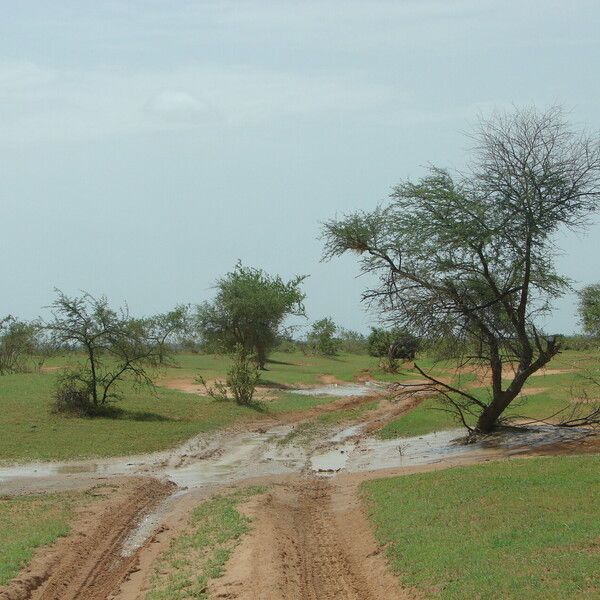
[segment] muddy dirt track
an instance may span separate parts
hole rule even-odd
[[[138,558],[134,555],[125,558],[121,552],[123,542],[138,521],[172,491],[174,485],[149,478],[132,478],[128,480],[117,480],[109,484],[96,486],[92,491],[101,498],[87,509],[82,511],[71,534],[58,540],[46,554],[38,553],[29,567],[7,586],[0,594],[1,600],[65,600],[69,599],[102,600],[106,599],[131,569]]]
[[[399,587],[394,577],[387,571],[385,562],[378,552],[365,518],[356,501],[354,491],[347,487],[343,489],[326,480],[312,480],[276,484],[267,493],[251,502],[244,511],[253,519],[253,530],[240,544],[229,562],[224,576],[214,581],[210,589],[211,597],[245,600],[265,599],[314,600],[380,600],[409,597]]]
[[[452,441],[458,432],[446,432],[402,440],[379,441],[369,435],[388,420],[414,407],[418,400],[411,396],[394,403],[383,399],[378,408],[365,414],[359,424],[333,426],[314,440],[298,440],[294,435],[299,422],[335,408],[355,406],[372,400],[372,396],[341,399],[323,408],[317,407],[270,428],[260,425],[253,430],[222,432],[190,441],[171,452],[96,463],[40,465],[24,475],[18,468],[0,470],[1,485],[17,494],[41,489],[91,489],[98,499],[82,508],[70,535],[60,539],[49,549],[40,549],[29,567],[0,592],[1,600],[139,600],[146,594],[154,560],[185,525],[190,510],[204,498],[227,487],[256,483],[267,484],[267,492],[253,498],[240,509],[254,519],[251,532],[243,537],[226,566],[224,576],[209,583],[210,597],[250,600],[384,600],[417,598],[411,591],[401,589],[377,548],[357,495],[358,482],[372,477],[451,467],[531,452],[533,446],[542,454],[545,446],[557,454],[566,443],[570,450],[582,447],[574,432],[555,433],[544,429],[465,447]]]

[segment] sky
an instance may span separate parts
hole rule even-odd
[[[330,315],[342,326],[365,331],[377,319],[361,307],[360,296],[367,284],[352,257],[321,263],[320,223],[358,209],[368,210],[385,201],[393,185],[407,178],[418,178],[430,163],[458,170],[469,160],[469,133],[479,117],[514,106],[563,104],[574,126],[600,130],[600,3],[593,1],[513,0],[283,1],[53,1],[0,1],[0,313],[34,319],[52,301],[55,287],[72,294],[82,290],[105,295],[116,305],[126,302],[134,315],[162,312],[179,303],[196,303],[212,297],[214,281],[238,261],[289,277],[308,273],[306,308],[310,321]],[[561,234],[559,268],[579,286],[600,280],[599,218],[586,235]],[[572,332],[578,328],[573,294],[560,299],[546,327],[554,332]]]

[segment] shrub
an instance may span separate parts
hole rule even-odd
[[[396,372],[398,367],[398,360],[413,360],[419,345],[419,340],[414,336],[405,330],[399,329],[386,330],[381,328],[372,328],[371,333],[368,338],[368,343],[369,355],[382,358],[381,367],[385,370],[391,372]]]
[[[368,351],[368,346],[367,337],[363,334],[355,331],[342,328],[338,328],[337,337],[339,341],[341,351],[343,352],[355,354],[366,354]]]
[[[61,414],[67,414],[75,416],[93,416],[95,409],[90,388],[81,381],[79,374],[75,371],[69,371],[59,377],[54,393],[52,408],[53,412]]]
[[[29,371],[31,367],[31,361],[36,351],[36,347],[38,327],[32,323],[26,323],[18,320],[11,316],[0,319],[0,374],[21,373]]]
[[[307,337],[308,348],[312,353],[324,356],[334,356],[338,353],[340,345],[339,341],[335,336],[337,330],[337,326],[331,318],[327,317],[314,322],[310,331]]]
[[[255,391],[260,379],[260,371],[255,358],[239,343],[235,348],[232,364],[227,373],[225,382],[218,381],[210,386],[200,374],[197,379],[205,388],[208,395],[217,401],[227,401],[232,398],[237,403],[241,405],[248,405],[252,404]]]

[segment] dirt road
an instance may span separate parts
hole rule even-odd
[[[352,490],[333,485],[327,480],[310,479],[276,485],[248,505],[245,510],[253,520],[252,533],[245,537],[230,560],[225,575],[212,583],[210,590],[211,597],[244,600],[382,600],[409,598],[386,568],[385,562],[378,552],[370,530]]]
[[[460,432],[440,432],[402,440],[379,440],[369,435],[392,417],[415,406],[414,397],[393,403],[383,400],[377,409],[364,414],[362,422],[333,426],[310,441],[297,436],[294,423],[280,424],[271,428],[224,432],[192,440],[171,452],[102,461],[0,468],[0,482],[14,493],[94,486],[100,499],[84,508],[71,534],[37,553],[30,566],[0,592],[0,600],[138,600],[144,597],[153,561],[179,531],[193,506],[222,486],[263,482],[269,489],[242,508],[253,518],[252,532],[243,538],[227,565],[225,576],[211,582],[211,597],[247,600],[403,600],[417,596],[399,587],[378,550],[359,502],[356,484],[365,478],[440,468],[520,454],[554,443],[554,452],[567,442],[580,448],[576,432],[540,429],[518,434],[510,432],[488,442],[466,446],[454,443]],[[337,409],[366,402],[368,398],[353,398],[336,401]],[[318,416],[324,409],[316,408],[303,418]]]
[[[123,542],[136,523],[165,497],[172,492],[174,485],[149,478],[130,478],[126,480],[117,480],[95,487],[92,492],[100,498],[82,510],[73,531],[69,536],[61,538],[51,547],[50,551],[37,553],[28,568],[0,592],[0,600],[105,600],[115,589],[137,560],[137,555],[123,556],[121,552]]]

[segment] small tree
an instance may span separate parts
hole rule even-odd
[[[367,336],[357,331],[347,329],[338,327],[337,333],[337,337],[339,341],[341,351],[353,354],[366,354],[368,350]]]
[[[368,340],[369,355],[384,359],[385,363],[383,365],[384,369],[392,373],[396,372],[398,368],[398,360],[414,360],[419,344],[419,339],[403,329],[396,328],[388,330],[381,328],[372,328]]]
[[[39,330],[39,326],[35,323],[26,323],[15,318],[10,315],[0,320],[0,375],[14,373],[21,373],[30,370],[31,361],[38,348],[38,342],[37,337]]]
[[[101,413],[108,404],[121,398],[119,386],[126,379],[138,385],[154,385],[148,369],[159,365],[165,354],[164,340],[157,339],[149,330],[147,320],[131,318],[127,309],[114,310],[110,308],[105,297],[97,298],[86,292],[80,297],[70,298],[58,290],[58,296],[52,305],[54,319],[45,326],[59,346],[73,347],[82,351],[83,360],[66,371],[59,378],[55,399],[55,409],[90,415]]]
[[[596,338],[600,338],[600,284],[593,284],[585,287],[578,292],[579,300],[578,310],[582,326],[585,333],[590,336]]]
[[[189,306],[185,305],[180,305],[168,312],[159,314],[147,319],[146,324],[149,338],[154,341],[159,352],[158,360],[163,365],[169,357],[173,346],[189,346],[190,334],[191,328]]]
[[[307,343],[310,350],[315,353],[324,356],[334,356],[339,352],[340,342],[336,337],[337,327],[333,320],[329,316],[314,322],[307,337]]]
[[[280,338],[285,318],[292,315],[304,316],[303,300],[305,296],[299,288],[305,277],[299,276],[286,283],[278,276],[271,276],[259,269],[245,267],[238,263],[233,271],[217,281],[217,294],[214,302],[207,302],[197,307],[197,321],[199,332],[210,350],[232,352],[239,343],[247,352],[254,352],[260,368],[264,370],[268,355]]]
[[[217,381],[210,386],[200,374],[197,380],[205,387],[207,394],[217,401],[225,401],[229,400],[231,395],[237,404],[244,405],[248,405],[252,404],[256,387],[260,380],[260,372],[257,364],[254,358],[241,344],[237,344],[232,357],[232,364],[227,373],[225,382]]]
[[[453,177],[446,170],[435,168],[417,183],[405,182],[394,188],[389,205],[368,213],[359,213],[328,222],[324,227],[325,255],[328,259],[350,251],[361,254],[363,271],[381,274],[380,286],[364,294],[392,324],[406,328],[429,340],[447,339],[459,366],[469,362],[480,368],[487,368],[491,378],[486,399],[464,386],[446,384],[416,366],[446,400],[448,409],[456,413],[467,428],[476,433],[491,432],[530,376],[549,362],[560,351],[560,338],[540,331],[539,316],[549,312],[553,300],[569,289],[569,281],[555,270],[556,234],[562,228],[580,228],[586,224],[588,215],[597,209],[600,198],[600,144],[598,138],[571,132],[558,108],[539,113],[534,110],[520,110],[483,121],[475,135],[475,158],[468,175]]]

